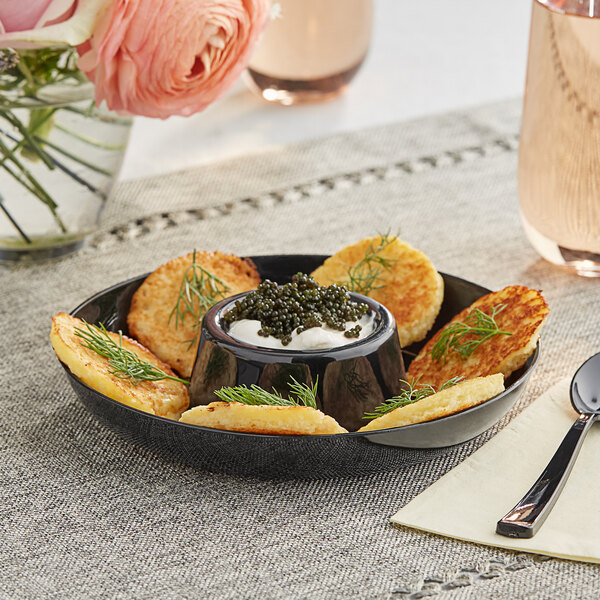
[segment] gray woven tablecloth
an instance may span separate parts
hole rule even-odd
[[[600,281],[579,278],[543,262],[527,243],[519,222],[516,191],[516,165],[520,102],[514,101],[463,112],[317,140],[164,177],[122,184],[106,214],[105,227],[86,250],[72,258],[44,266],[0,268],[2,308],[0,327],[0,500],[0,598],[121,598],[310,599],[523,598],[599,598],[600,582],[598,566],[522,555],[393,527],[388,520],[394,512],[492,436],[495,429],[427,464],[362,478],[315,481],[265,481],[213,474],[170,463],[125,441],[99,425],[77,401],[48,343],[50,315],[73,307],[96,291],[150,269],[194,247],[246,254],[306,252],[326,253],[380,230],[400,230],[402,237],[428,254],[439,269],[496,289],[516,282],[543,289],[552,311],[543,335],[543,357],[521,400],[500,427],[542,391],[574,371],[577,365],[600,347],[598,304]]]

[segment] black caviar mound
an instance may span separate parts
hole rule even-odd
[[[229,324],[239,320],[246,319],[259,321],[262,325],[257,334],[264,337],[272,336],[280,340],[284,347],[291,342],[293,332],[300,333],[308,329],[325,325],[335,330],[344,331],[348,322],[357,321],[369,311],[369,305],[364,302],[358,302],[352,299],[349,291],[342,285],[320,286],[311,276],[298,272],[293,277],[291,282],[281,285],[269,280],[263,281],[256,290],[249,293],[235,303],[223,316],[224,323]],[[344,333],[345,337],[358,338],[362,328],[358,324]]]

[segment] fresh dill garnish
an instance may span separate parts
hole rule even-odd
[[[493,307],[489,315],[478,309],[471,310],[467,315],[464,322],[455,322],[444,329],[438,340],[433,347],[431,353],[432,360],[436,361],[447,360],[447,354],[449,350],[455,351],[464,359],[471,355],[479,345],[496,335],[512,335],[512,333],[500,330],[495,320],[496,316],[505,309],[506,304],[498,304]],[[474,336],[466,339],[466,336]]]
[[[77,327],[74,329],[75,335],[81,339],[80,343],[85,347],[108,359],[108,363],[111,369],[109,373],[120,379],[125,379],[137,384],[143,381],[155,381],[167,379],[179,382],[188,385],[189,381],[169,375],[153,365],[143,360],[134,353],[122,346],[122,332],[118,331],[119,339],[118,343],[111,337],[103,324],[93,326],[84,320],[85,329]]]
[[[306,406],[317,409],[316,398],[318,380],[318,376],[313,386],[304,383],[300,383],[291,376],[291,381],[288,385],[290,390],[290,396],[286,398],[281,395],[273,387],[273,392],[269,392],[254,384],[249,387],[243,385],[232,387],[224,387],[213,392],[219,399],[226,402],[237,402],[248,405],[298,406]]]
[[[192,264],[186,270],[182,279],[178,296],[176,303],[169,316],[169,324],[175,316],[175,329],[182,325],[187,314],[191,315],[194,321],[193,326],[196,330],[194,338],[184,341],[188,343],[188,350],[195,344],[200,332],[200,323],[205,312],[219,300],[225,297],[230,289],[224,282],[196,262],[196,249],[193,250]]]
[[[397,259],[389,258],[382,256],[382,252],[386,249],[397,239],[397,235],[392,235],[389,231],[378,236],[378,242],[371,241],[367,249],[363,258],[355,266],[348,266],[347,275],[347,280],[341,283],[347,287],[349,291],[363,294],[368,296],[373,291],[383,288],[385,284],[383,277],[384,272],[391,270],[393,263],[397,262]]]
[[[376,407],[372,413],[365,413],[363,418],[371,420],[379,417],[401,407],[417,402],[422,399],[449,388],[462,381],[463,377],[454,377],[441,385],[437,391],[433,386],[426,384],[418,384],[418,379],[414,380],[410,383],[404,380],[401,381],[409,386],[398,395],[386,400],[380,405]]]

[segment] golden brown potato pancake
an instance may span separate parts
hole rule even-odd
[[[302,406],[245,405],[237,402],[214,402],[208,405],[197,406],[185,412],[181,417],[180,422],[225,430],[266,434],[309,435],[319,435],[343,433],[348,431],[342,427],[331,417],[314,408]]]
[[[380,273],[374,285],[380,289],[375,289],[367,294],[387,307],[393,315],[397,324],[400,343],[403,347],[423,339],[433,324],[440,309],[443,298],[443,280],[425,254],[394,236],[388,236],[390,243],[376,254],[381,257],[390,261],[389,269],[380,268]],[[372,238],[366,238],[344,248],[329,258],[311,274],[320,285],[346,284],[350,281],[349,270],[359,265],[370,251],[385,243],[385,236],[376,236]],[[378,269],[377,262],[373,262],[362,270],[364,275],[371,269]]]
[[[193,252],[165,263],[148,276],[133,296],[127,321],[130,334],[151,350],[157,356],[184,377],[189,378],[191,375],[199,338],[190,346],[190,340],[194,339],[199,331],[196,326],[196,321],[190,312],[186,313],[182,322],[176,326],[175,315],[169,318],[178,299],[182,280],[188,269],[192,264]],[[224,294],[219,296],[217,300],[256,288],[261,281],[255,266],[251,260],[217,252],[196,252],[196,263],[221,280],[230,289]]]
[[[548,305],[539,291],[522,286],[515,285],[487,295],[477,300],[469,307],[462,311],[430,339],[410,365],[407,374],[407,380],[418,379],[419,383],[432,385],[437,388],[446,381],[456,376],[461,376],[466,379],[500,373],[507,377],[514,371],[524,365],[528,357],[533,353],[543,324],[549,312]],[[445,359],[437,361],[432,359],[432,349],[446,328],[452,323],[463,322],[471,310],[478,309],[489,315],[496,305],[505,305],[504,309],[496,315],[495,320],[500,330],[510,332],[512,335],[495,335],[478,346],[471,355],[464,358],[455,351],[449,348]],[[468,335],[464,340],[477,339]]]
[[[107,359],[81,344],[81,340],[75,333],[75,328],[85,329],[84,321],[65,313],[59,313],[53,317],[50,337],[52,345],[58,357],[76,377],[93,389],[117,401],[148,413],[177,420],[182,412],[188,408],[189,400],[186,386],[181,383],[171,380],[143,381],[136,384],[127,379],[121,379],[110,373],[111,368]],[[137,355],[140,359],[149,363],[171,376],[176,376],[171,369],[135,340],[122,336],[122,347]],[[120,335],[109,332],[109,336],[118,344]]]
[[[436,419],[456,413],[477,405],[497,395],[504,390],[503,377],[500,373],[484,377],[480,377],[465,381],[426,397],[414,403],[396,409],[379,417],[362,427],[359,431],[370,431],[404,426]]]

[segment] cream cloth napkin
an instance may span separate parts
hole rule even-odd
[[[600,562],[600,426],[593,426],[584,443],[567,483],[548,518],[534,537],[529,539],[508,538],[495,533],[496,522],[518,502],[539,476],[577,416],[569,401],[570,378],[557,384],[535,401],[485,445],[415,498],[392,517],[393,523],[445,536],[487,545],[581,561]]]

